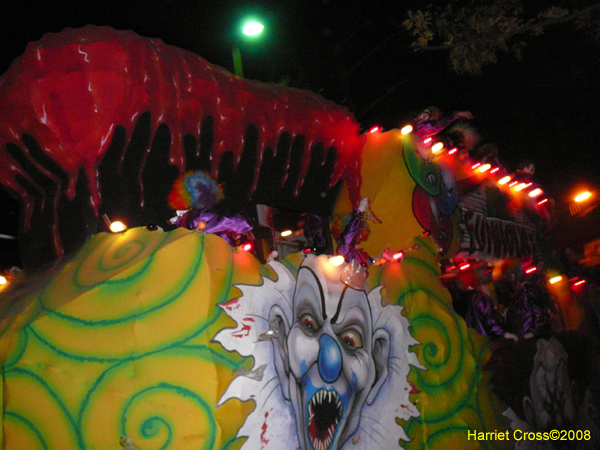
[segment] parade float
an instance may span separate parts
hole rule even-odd
[[[511,174],[499,162],[495,151],[478,143],[459,113],[445,118],[431,108],[408,128],[363,132],[351,113],[314,93],[240,79],[196,55],[129,32],[91,26],[49,35],[31,44],[0,80],[0,182],[22,205],[20,240],[24,267],[3,291],[0,348],[2,368],[2,448],[11,449],[186,449],[454,449],[563,448],[543,436],[557,429],[574,448],[595,448],[599,438],[594,403],[597,398],[597,339],[595,310],[579,303],[568,280],[549,285],[543,230],[552,223],[551,202],[533,180],[527,166]],[[503,320],[499,305],[505,293],[507,312]],[[119,221],[127,226],[109,231]]]

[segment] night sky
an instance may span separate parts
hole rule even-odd
[[[310,89],[350,109],[365,128],[378,123],[390,129],[408,121],[424,107],[434,105],[448,113],[457,110],[470,110],[475,117],[472,123],[486,142],[495,143],[500,148],[499,157],[508,170],[515,170],[519,162],[529,159],[536,163],[535,179],[561,204],[580,182],[596,190],[600,185],[599,153],[600,147],[600,44],[584,33],[575,31],[571,25],[562,25],[548,30],[545,36],[529,38],[521,62],[508,55],[500,55],[498,64],[484,68],[482,75],[458,75],[451,72],[447,54],[439,52],[415,53],[409,49],[409,35],[400,27],[408,9],[423,7],[424,1],[348,1],[344,0],[246,1],[218,0],[211,2],[191,0],[75,2],[67,1],[46,2],[22,0],[4,11],[0,34],[2,45],[0,72],[4,73],[16,57],[23,53],[28,42],[40,39],[43,34],[93,24],[132,30],[143,36],[162,39],[165,43],[184,48],[232,71],[231,49],[235,44],[235,26],[244,14],[255,12],[266,22],[267,32],[262,41],[251,44],[240,42],[246,77],[271,82],[287,82],[290,86]],[[13,233],[16,214],[13,205],[9,204],[0,214],[0,233]],[[598,210],[586,217],[584,240],[598,234]],[[571,229],[578,225],[572,220],[561,225]]]

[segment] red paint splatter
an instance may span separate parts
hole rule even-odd
[[[256,188],[260,166],[266,147],[276,152],[280,134],[285,130],[293,138],[303,134],[306,139],[295,195],[299,194],[309,167],[312,149],[321,142],[327,150],[334,145],[338,151],[329,186],[342,179],[346,181],[352,202],[357,206],[360,199],[360,154],[365,138],[359,134],[359,125],[347,110],[311,92],[241,79],[187,51],[167,45],[160,40],[143,38],[132,32],[90,25],[80,29],[66,29],[59,34],[50,33],[29,44],[25,52],[0,79],[0,181],[25,200],[25,218],[32,216],[33,200],[18,180],[17,175],[27,177],[5,149],[8,142],[24,147],[22,136],[27,133],[35,138],[43,150],[69,174],[69,180],[65,190],[70,199],[74,197],[79,169],[83,168],[88,178],[92,205],[97,213],[100,203],[97,173],[97,166],[111,142],[116,126],[124,126],[129,140],[140,113],[150,111],[153,133],[162,122],[169,126],[172,137],[170,161],[183,171],[185,167],[183,141],[185,135],[190,134],[198,138],[203,120],[212,115],[215,139],[211,157],[212,177],[217,180],[220,162],[225,152],[232,151],[235,165],[241,158],[246,127],[254,123],[259,131],[257,160],[252,191]]]
[[[252,326],[247,323],[242,323],[242,328],[232,334],[233,338],[234,337],[242,338],[248,336]],[[255,322],[255,320],[251,318],[245,318],[241,320],[243,321],[241,322]]]
[[[221,304],[222,307],[228,311],[232,311],[241,307],[240,302],[239,304],[240,299],[239,298],[235,298],[225,303]]]
[[[413,383],[409,383],[411,389],[409,393],[410,394],[417,394],[421,392],[415,387]]]
[[[262,448],[269,443],[269,441],[265,436],[268,427],[267,424],[267,419],[269,415],[269,412],[265,412],[265,419],[262,425],[261,430],[262,430],[260,440],[261,438],[261,448]],[[273,409],[269,410],[272,411],[272,410]]]

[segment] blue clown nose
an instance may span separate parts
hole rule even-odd
[[[323,334],[319,340],[320,347],[318,357],[318,364],[319,372],[323,380],[328,383],[333,383],[339,378],[342,366],[342,357],[340,348],[336,341],[332,337],[327,334]]]

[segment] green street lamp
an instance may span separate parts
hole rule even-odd
[[[264,26],[259,22],[255,20],[249,20],[243,24],[242,31],[243,35],[248,38],[255,38],[259,36],[264,30]],[[234,67],[234,72],[236,76],[243,78],[243,67],[241,53],[239,46],[236,45],[232,50],[232,54]]]

